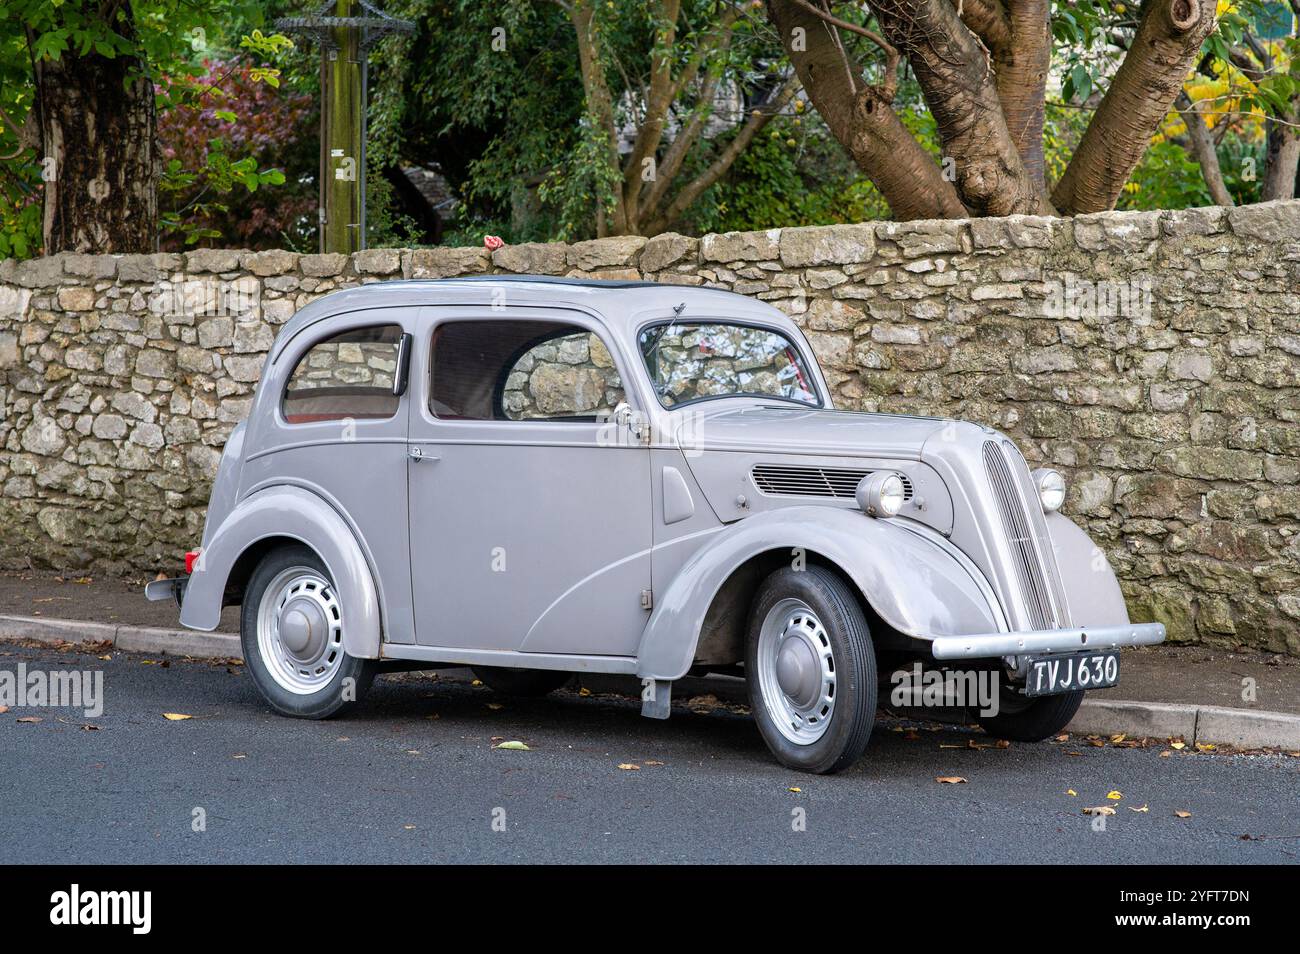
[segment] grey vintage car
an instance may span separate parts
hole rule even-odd
[[[1131,624],[1116,580],[1101,551],[1059,509],[1066,495],[1061,476],[1048,468],[1032,471],[1011,441],[992,428],[950,419],[838,411],[808,344],[795,323],[771,306],[721,291],[652,283],[493,276],[476,279],[390,282],[342,291],[309,303],[283,327],[268,356],[248,418],[230,434],[213,487],[201,547],[187,556],[187,576],[149,585],[151,598],[179,598],[184,626],[211,631],[226,604],[242,604],[242,644],[251,675],[270,706],[287,715],[321,718],[354,704],[381,667],[471,666],[488,686],[505,692],[545,693],[579,672],[638,676],[644,715],[667,718],[674,680],[711,671],[746,676],[755,720],[771,751],[785,765],[816,772],[840,770],[862,755],[875,720],[879,675],[914,665],[996,673],[1000,703],[982,717],[987,730],[1010,739],[1040,740],[1068,723],[1086,689],[1115,684],[1118,647],[1162,641],[1160,624]]]

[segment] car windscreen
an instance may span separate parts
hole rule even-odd
[[[798,346],[781,331],[739,323],[695,321],[672,321],[648,326],[638,335],[638,345],[658,398],[665,408],[716,397],[747,396],[775,398],[815,407],[822,406],[813,374]]]

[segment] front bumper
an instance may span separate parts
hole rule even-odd
[[[935,637],[931,644],[932,655],[938,660],[1001,657],[1031,653],[1035,654],[1109,650],[1130,646],[1159,644],[1165,637],[1165,626],[1159,623],[1133,624],[1003,633]]]

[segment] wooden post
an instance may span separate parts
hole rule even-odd
[[[323,50],[321,79],[322,119],[320,170],[320,249],[322,253],[338,252],[349,254],[365,247],[364,222],[365,163],[364,123],[365,63],[361,47],[361,30],[353,25],[331,27],[329,32],[333,43]],[[355,16],[355,0],[337,0],[334,15],[340,19]]]

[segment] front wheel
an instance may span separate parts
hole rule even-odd
[[[323,562],[313,551],[300,545],[278,548],[265,556],[254,571],[246,588],[241,615],[241,642],[247,667],[264,699],[280,714],[311,719],[325,719],[354,706],[368,689],[375,674],[376,662],[349,656],[343,648],[343,628],[346,610]]]
[[[778,761],[791,768],[814,773],[838,772],[854,763],[864,751],[874,724],[876,705],[876,661],[867,623],[856,593],[836,574],[817,565],[800,571],[788,566],[769,575],[759,588],[750,619],[746,651],[746,675],[752,711],[763,738]]]
[[[1015,692],[1004,689],[1000,694],[998,714],[991,716],[977,716],[978,723],[990,734],[998,738],[1022,742],[1039,742],[1059,733],[1075,716],[1085,695],[1082,690],[1028,700]]]

